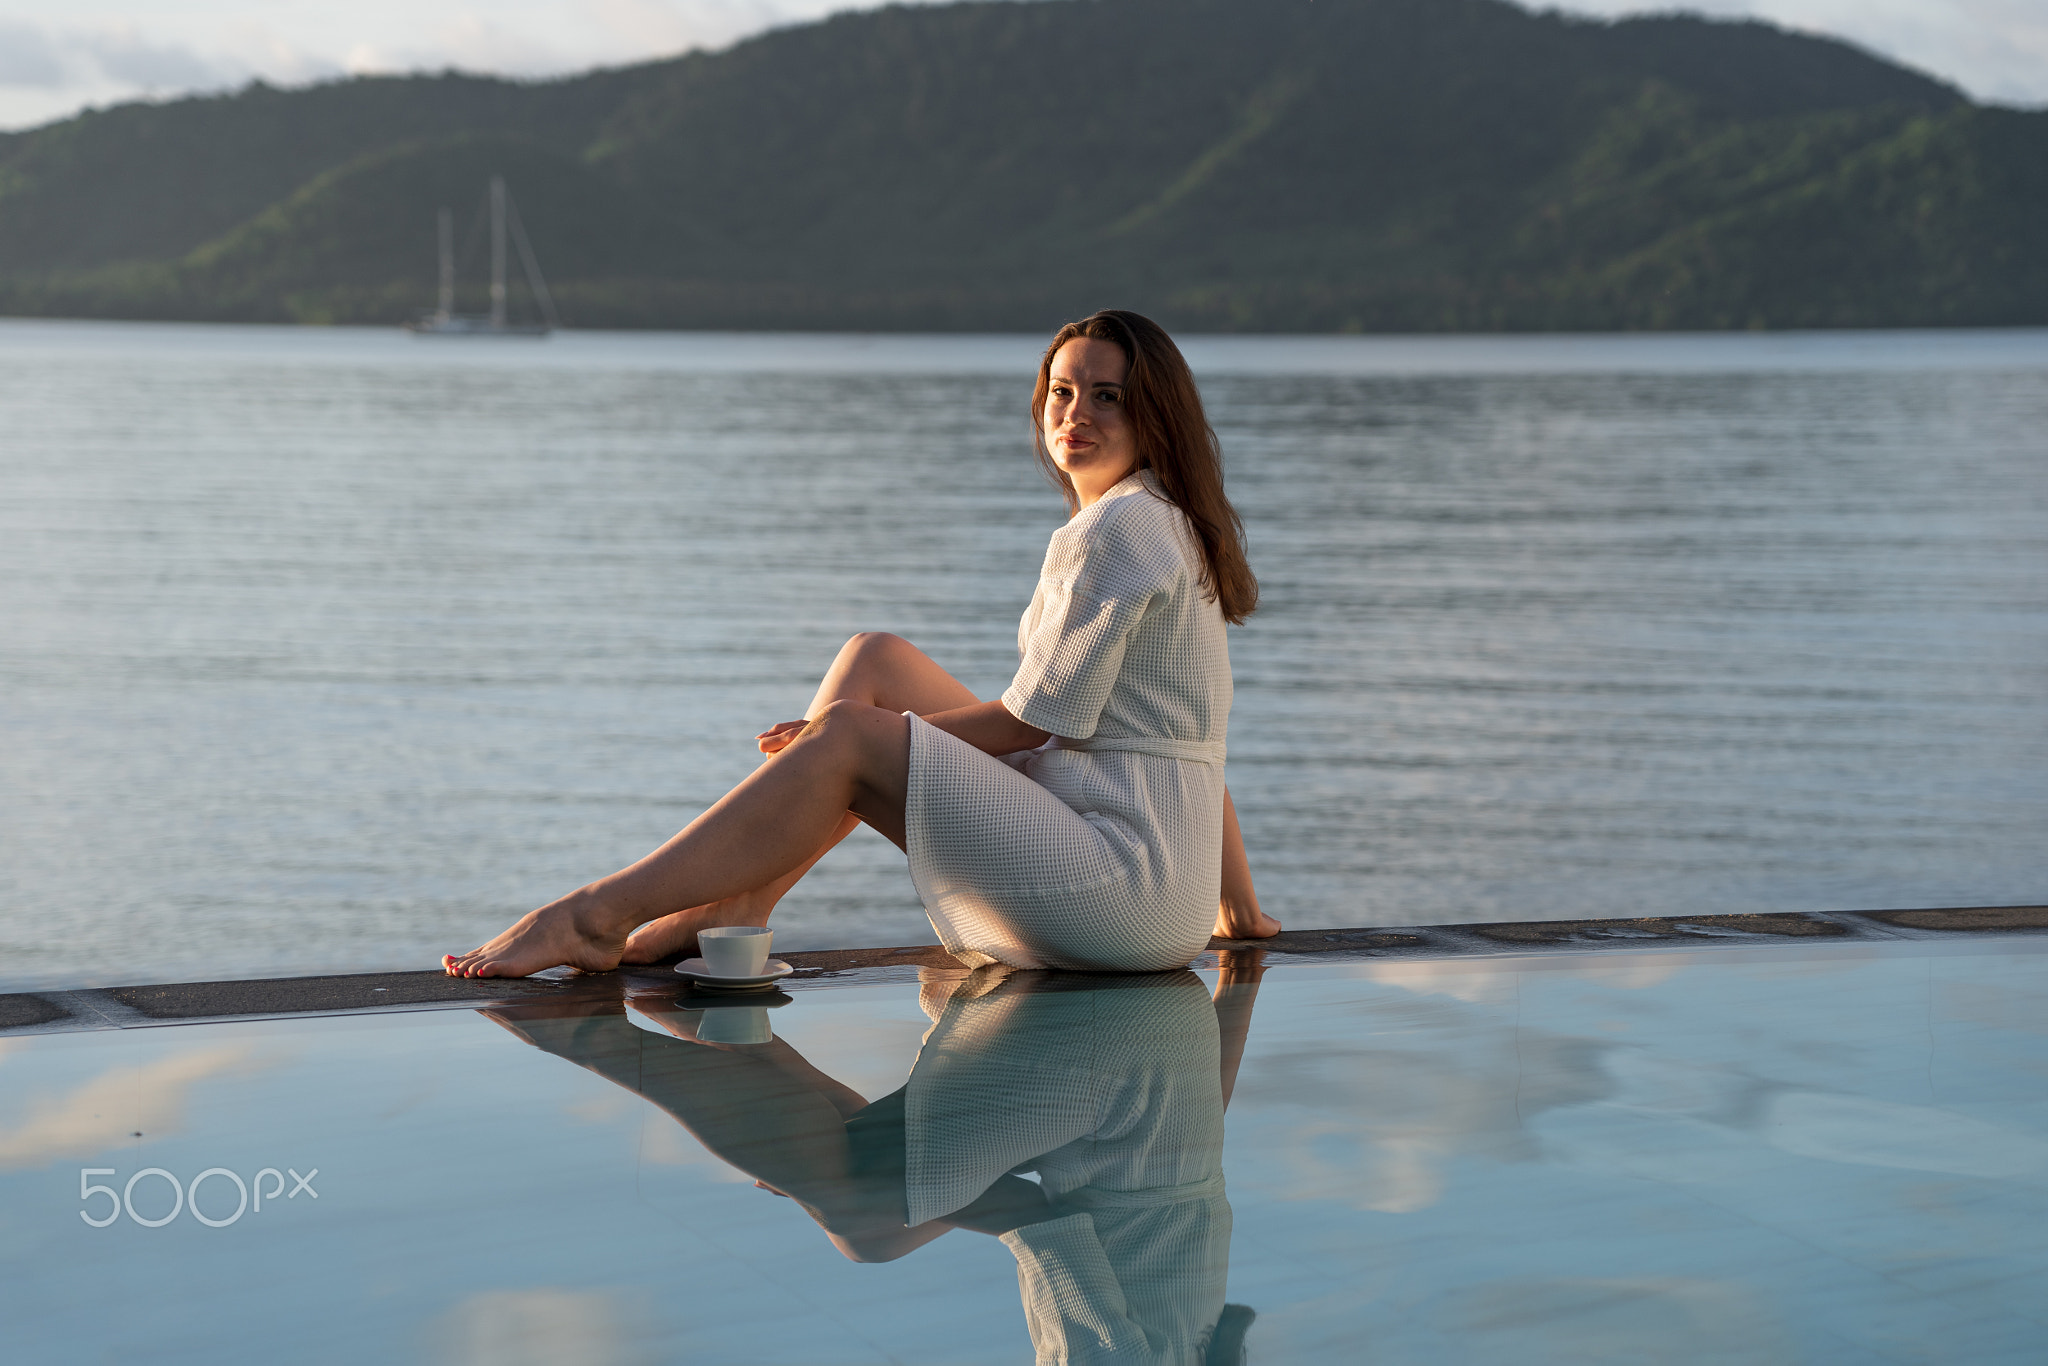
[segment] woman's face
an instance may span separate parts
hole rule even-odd
[[[1058,467],[1073,481],[1082,508],[1090,505],[1133,470],[1139,461],[1135,437],[1123,403],[1128,363],[1121,348],[1111,342],[1079,337],[1060,347],[1049,368],[1048,394],[1041,417],[1043,442]]]

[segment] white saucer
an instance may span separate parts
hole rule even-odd
[[[698,957],[686,959],[676,965],[674,971],[699,984],[709,987],[734,989],[766,986],[792,973],[795,969],[783,960],[768,959],[766,972],[757,976],[733,977],[718,976],[710,973],[704,959]]]

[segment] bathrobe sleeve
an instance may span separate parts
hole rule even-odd
[[[1130,638],[1154,603],[1163,601],[1184,569],[1174,544],[1157,532],[1162,517],[1178,519],[1178,511],[1146,494],[1106,500],[1094,518],[1085,513],[1053,536],[1042,571],[1038,619],[1024,641],[1021,665],[1001,700],[1010,714],[1039,729],[1070,740],[1094,736],[1103,710],[1122,671]]]

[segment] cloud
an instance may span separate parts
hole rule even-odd
[[[568,56],[556,45],[534,37],[514,27],[471,13],[463,13],[428,30],[426,42],[394,44],[361,41],[351,46],[340,64],[351,75],[388,74],[449,68],[506,75],[537,75],[554,74],[592,64],[589,58]]]
[[[19,23],[0,21],[0,87],[24,87],[36,89],[62,89],[69,80],[62,53],[57,45],[41,30]]]
[[[1977,98],[2037,104],[2048,102],[2048,8],[2038,0],[1690,0],[1675,8],[1723,19],[1756,18],[1796,31],[1842,38],[1886,58],[1955,83]],[[1671,12],[1674,6],[1653,0],[1559,0],[1563,10],[1609,17]]]
[[[0,18],[0,128],[29,127],[72,114],[84,107],[231,89],[258,77],[279,85],[297,85],[344,75],[343,64],[298,45],[261,22],[231,20],[201,43],[174,40],[122,20],[65,26],[39,25]],[[438,64],[424,59],[377,69],[424,69]]]
[[[52,29],[0,20],[0,88],[53,91],[86,90],[112,86],[131,94],[220,88],[247,79],[253,72],[243,63],[206,56],[183,44],[152,41],[125,22],[93,28]]]
[[[1483,960],[1442,960],[1384,961],[1368,963],[1361,972],[1366,979],[1418,994],[1446,996],[1471,1004],[1496,1004],[1513,1000],[1524,966],[1514,961],[1490,962]],[[1587,955],[1570,969],[1574,976],[1612,988],[1637,991],[1658,985],[1693,964],[1694,956],[1666,951],[1655,954]]]
[[[669,1115],[655,1110],[643,1111],[639,1156],[642,1161],[654,1165],[702,1168],[701,1175],[725,1184],[753,1184],[753,1178],[741,1172],[707,1149]]]
[[[1925,34],[1927,50],[1934,55],[1918,60],[1947,75],[1951,70],[1978,97],[2028,104],[2048,104],[2048,11],[2035,0],[1952,0],[1961,22],[1927,22]]]
[[[727,37],[768,27],[780,19],[771,5],[718,6],[723,10],[744,10],[746,14],[714,14],[710,23],[703,14],[684,14],[676,5],[659,0],[591,0],[589,16],[627,50],[646,52],[679,52],[694,46],[712,45]]]
[[[845,0],[597,0],[573,13],[531,2],[484,6],[435,0],[363,0],[342,18],[251,8],[165,19],[147,31],[119,15],[117,6],[92,5],[68,22],[45,24],[0,18],[0,111],[10,106],[44,108],[52,118],[89,102],[223,89],[256,77],[288,85],[338,75],[458,69],[521,76],[567,74],[596,66],[657,59],[699,47],[720,47],[772,27],[816,19],[848,6]],[[110,12],[97,22],[88,17],[93,11]]]
[[[593,0],[571,32],[551,23],[544,16],[518,5],[485,12],[466,8],[441,9],[435,17],[408,25],[402,40],[356,40],[340,64],[354,74],[456,69],[510,75],[538,76],[569,73],[596,66],[658,59],[696,48],[718,48],[773,27],[812,20],[851,7],[844,0]]]
[[[220,1075],[245,1072],[264,1066],[247,1046],[224,1046],[181,1052],[143,1066],[113,1068],[68,1092],[32,1101],[21,1124],[0,1130],[0,1169],[37,1167],[62,1159],[85,1158],[122,1143],[138,1130],[155,1139],[182,1130],[188,1092],[198,1082]]]
[[[574,8],[548,0],[503,0],[486,8],[473,0],[359,0],[347,7],[264,6],[237,0],[192,9],[154,8],[147,29],[127,21],[127,0],[75,0],[55,23],[0,18],[0,127],[17,127],[64,116],[89,103],[223,89],[257,77],[286,86],[348,73],[466,70],[535,77],[668,57],[691,48],[719,48],[770,28],[806,22],[849,8],[874,8],[880,0],[594,0]],[[1806,32],[1833,34],[1960,85],[1975,97],[2022,103],[2048,103],[2048,7],[2039,0],[1679,0],[1549,0],[1572,12],[1608,16],[1686,9],[1721,18],[1754,17]]]
[[[455,1363],[483,1363],[500,1366],[576,1361],[602,1366],[648,1360],[652,1332],[642,1306],[633,1298],[603,1290],[577,1290],[548,1286],[480,1292],[458,1301],[428,1328],[428,1341],[437,1359]]]
[[[1414,1032],[1425,1036],[1463,1035],[1467,1041],[1454,1060],[1428,1047],[1338,1046],[1284,1054],[1262,1053],[1239,1077],[1236,1093],[1259,1107],[1231,1122],[1254,1125],[1254,1148],[1268,1156],[1251,1172],[1230,1175],[1282,1200],[1315,1200],[1388,1213],[1411,1213],[1431,1206],[1446,1188],[1449,1164],[1464,1154],[1517,1162],[1537,1155],[1525,1138],[1526,1127],[1548,1111],[1587,1106],[1614,1089],[1600,1062],[1610,1044],[1485,1022],[1487,1012],[1453,1011]],[[1397,1001],[1364,1027],[1377,1033],[1391,1024],[1404,1033],[1412,1021]]]
[[[1842,1163],[1917,1170],[1990,1179],[2025,1178],[2048,1171],[2048,1144],[2034,1136],[1955,1112],[1858,1096],[1789,1090],[1772,1097],[1758,1127],[1765,1140],[1784,1152]]]
[[[219,30],[217,62],[279,85],[293,85],[334,78],[346,74],[341,58],[323,55],[291,41],[264,22],[243,19],[229,22]]]
[[[153,43],[140,36],[132,25],[122,24],[106,30],[77,36],[72,40],[97,66],[100,72],[110,79],[150,90],[185,90],[230,84],[247,75],[246,70],[232,69],[180,45]]]
[[[1516,1277],[1454,1287],[1428,1307],[1428,1315],[1453,1341],[1470,1345],[1473,1358],[1527,1363],[1649,1361],[1668,1359],[1673,1343],[1683,1342],[1686,1357],[1737,1366],[1772,1366],[1799,1359],[1799,1352],[1765,1289],[1753,1285],[1701,1278],[1655,1277]]]
[[[880,7],[881,0],[731,0],[592,0],[587,12],[601,28],[627,50],[648,55],[676,53],[692,47],[716,48],[771,28],[816,20],[845,10]],[[911,3],[930,3],[936,0],[907,0]]]

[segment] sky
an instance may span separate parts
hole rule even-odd
[[[769,27],[866,6],[851,0],[498,0],[353,0],[347,5],[309,0],[0,0],[0,129],[19,129],[64,117],[86,106],[238,87],[255,77],[286,86],[351,74],[444,69],[536,77],[671,55],[694,47],[717,48]],[[1561,9],[1604,15],[1682,8],[1718,16],[1753,16],[1793,28],[1830,33],[1953,82],[1978,99],[2037,106],[2048,104],[2048,0],[1694,0],[1645,4],[1640,0],[1564,0]]]

